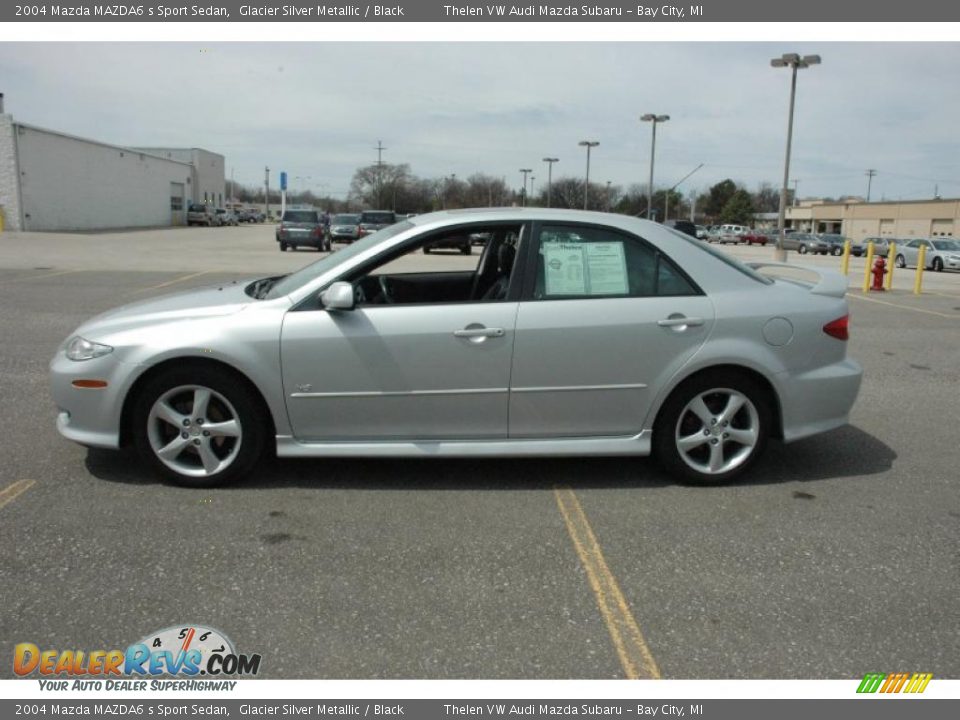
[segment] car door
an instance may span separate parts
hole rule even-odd
[[[510,437],[624,436],[639,433],[658,388],[702,345],[714,322],[713,304],[668,258],[640,238],[592,226],[540,226],[528,258],[528,289],[518,309],[510,398]]]
[[[906,266],[916,266],[918,261],[919,251],[922,241],[918,239],[914,239],[904,244],[903,248],[900,252],[904,258]]]
[[[285,316],[281,340],[281,361],[288,414],[296,438],[306,441],[339,440],[442,440],[506,438],[509,383],[518,302],[515,298],[491,301],[451,300],[389,304],[361,304],[351,310],[294,309]],[[429,295],[437,289],[428,272],[405,276],[408,282],[420,277]],[[415,243],[407,256],[423,263],[435,263]],[[453,275],[454,286],[465,273],[435,272],[438,281]],[[375,283],[381,278],[373,272],[365,278]],[[388,284],[397,278],[383,274]]]

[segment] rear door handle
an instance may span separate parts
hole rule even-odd
[[[663,327],[671,327],[678,328],[682,326],[693,327],[704,325],[704,319],[696,317],[672,316],[667,318],[657,321],[658,326]]]
[[[464,329],[454,331],[454,336],[460,338],[474,338],[497,337],[501,337],[505,335],[505,330],[502,328],[469,327]]]

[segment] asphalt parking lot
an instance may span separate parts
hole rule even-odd
[[[912,295],[913,271],[896,270],[892,292],[862,295],[863,260],[851,262],[851,353],[865,368],[864,383],[848,427],[790,445],[772,444],[746,481],[726,488],[679,487],[649,459],[399,460],[268,461],[256,478],[225,490],[188,490],[160,484],[129,454],[87,450],[60,438],[47,387],[47,365],[58,344],[85,318],[114,306],[156,294],[297,268],[318,256],[315,252],[279,253],[269,225],[79,235],[1,234],[0,239],[0,431],[4,441],[0,475],[0,656],[0,677],[12,676],[12,645],[28,641],[49,649],[122,648],[155,630],[183,623],[200,623],[222,630],[242,652],[263,654],[262,676],[274,678],[614,678],[860,678],[866,672],[930,671],[937,677],[960,678],[960,500],[956,427],[960,364],[960,273],[925,274],[923,296]],[[729,252],[750,259],[772,259],[771,249],[736,247]],[[423,260],[456,268],[471,258],[439,253]],[[839,259],[817,257],[802,262],[839,267]]]

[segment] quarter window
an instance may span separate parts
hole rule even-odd
[[[638,238],[604,229],[591,227],[546,225],[540,231],[534,298],[540,300],[598,297],[640,297],[697,295],[698,291],[675,265],[655,248]]]

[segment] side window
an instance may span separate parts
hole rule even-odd
[[[533,299],[542,300],[593,297],[640,297],[696,295],[698,291],[669,259],[650,245],[635,237],[599,228],[590,227],[545,225],[541,230],[538,243],[537,274]]]
[[[520,245],[521,225],[504,225],[491,226],[471,225],[451,228],[421,236],[417,241],[354,271],[345,280],[353,283],[358,305],[501,302],[507,299],[515,273],[514,268]]]

